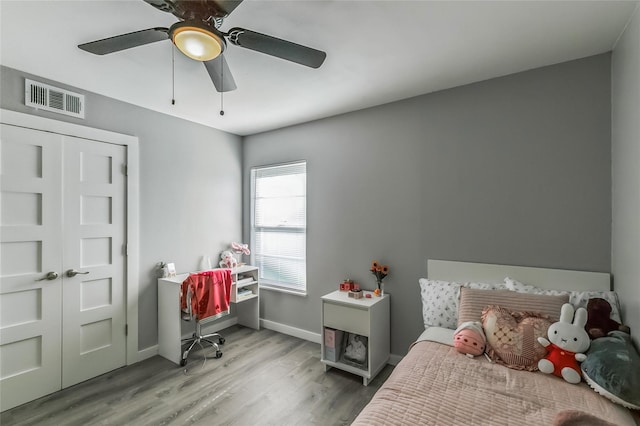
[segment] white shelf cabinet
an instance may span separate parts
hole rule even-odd
[[[386,294],[378,298],[374,295],[370,298],[365,297],[358,299],[348,298],[348,292],[336,291],[322,296],[322,321],[321,360],[324,364],[326,371],[334,367],[361,376],[365,387],[384,367],[390,358],[390,296]],[[353,333],[367,337],[367,360],[366,369],[351,365],[340,360],[334,362],[325,358],[325,331],[327,327],[333,329],[340,330],[346,333]]]
[[[189,276],[188,272],[167,278],[158,279],[158,346],[159,354],[173,362],[179,364],[182,356],[181,339],[190,337],[193,332],[193,323],[190,323],[189,332],[184,335],[182,333],[182,322],[180,312],[180,295],[181,283]],[[230,298],[231,303],[235,305],[238,324],[251,328],[259,329],[259,298],[258,267],[244,265],[237,268],[232,269],[232,277],[233,281]],[[238,290],[244,288],[249,291],[244,295],[238,294]],[[215,329],[216,322],[207,325],[207,332],[210,328]]]
[[[232,275],[233,283],[231,293],[231,303],[236,304],[236,308],[238,320],[238,324],[258,330],[260,329],[259,314],[259,272],[258,267],[248,265],[245,265],[232,269]],[[248,291],[244,294],[238,292],[243,289]]]

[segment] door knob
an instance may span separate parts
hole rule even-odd
[[[83,274],[84,275],[89,274],[89,272],[80,272],[74,269],[70,269],[66,271],[66,276],[69,277],[74,277],[79,274]]]
[[[54,280],[58,278],[59,276],[57,272],[51,271],[52,272],[48,272],[47,275],[39,279],[35,280],[36,281],[50,280]]]

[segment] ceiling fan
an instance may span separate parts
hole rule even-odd
[[[80,49],[98,55],[103,55],[163,40],[170,39],[180,51],[190,58],[204,63],[206,69],[217,91],[224,92],[233,90],[237,87],[222,53],[226,50],[227,40],[232,44],[313,68],[319,68],[327,57],[325,52],[243,28],[234,27],[225,33],[218,30],[225,19],[243,0],[143,0],[147,3],[164,12],[170,13],[181,19],[169,28],[157,27],[119,35],[78,45]]]

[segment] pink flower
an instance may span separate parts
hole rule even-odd
[[[251,253],[248,244],[244,244],[235,242],[232,242],[231,245],[232,250],[237,253],[241,253],[245,255],[249,255]]]

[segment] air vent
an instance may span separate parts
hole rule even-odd
[[[84,95],[72,92],[42,83],[27,79],[25,79],[25,105],[39,109],[68,115],[84,119]]]

